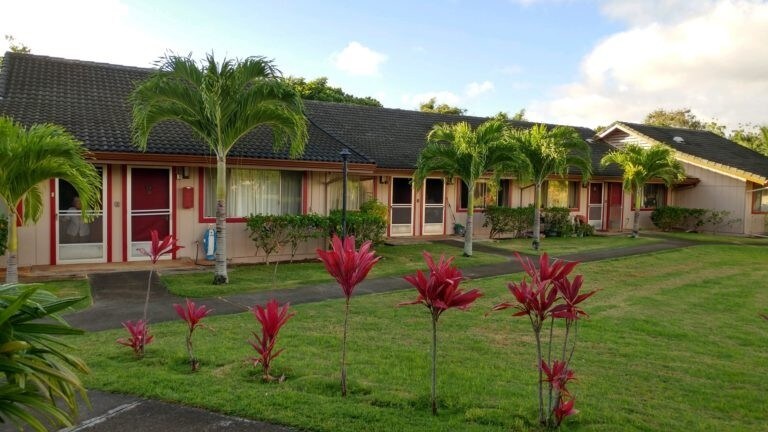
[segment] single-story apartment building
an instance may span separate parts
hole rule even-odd
[[[127,97],[135,86],[153,71],[149,69],[7,52],[0,76],[0,112],[26,125],[45,122],[62,125],[86,145],[102,175],[103,205],[94,222],[85,225],[79,220],[74,191],[68,183],[53,179],[42,185],[47,199],[43,218],[36,225],[20,227],[19,261],[21,266],[53,264],[119,262],[145,259],[136,250],[147,246],[150,228],[176,236],[183,247],[175,257],[194,257],[200,252],[198,243],[209,225],[214,224],[215,156],[183,123],[165,122],[152,131],[146,152],[139,151],[131,142],[131,109]],[[389,207],[388,236],[424,237],[451,234],[454,223],[466,224],[466,191],[461,180],[430,176],[419,189],[412,186],[412,173],[427,133],[435,124],[465,121],[477,126],[487,118],[311,101],[306,101],[305,110],[310,136],[303,156],[291,160],[286,152],[273,152],[270,131],[261,128],[243,139],[230,152],[228,162],[228,256],[234,263],[261,261],[245,229],[244,217],[257,213],[275,214],[326,213],[341,206],[341,149],[349,149],[348,205],[351,210],[373,197]],[[765,232],[764,222],[768,207],[768,158],[712,133],[617,122],[599,134],[589,128],[574,128],[591,147],[594,169],[592,179],[584,186],[577,172],[550,180],[545,188],[545,205],[566,206],[600,230],[622,230],[631,227],[632,198],[621,190],[621,170],[613,165],[602,169],[598,161],[607,151],[631,141],[647,145],[658,142],[670,146],[685,165],[688,179],[670,190],[659,184],[647,186],[643,203],[645,228],[651,227],[647,216],[654,207],[666,204],[729,210],[741,222],[730,227],[732,232],[743,234]],[[506,178],[494,197],[486,185],[476,188],[477,202],[523,207],[533,202],[533,188],[513,178]],[[475,218],[476,234],[483,234],[483,203]],[[534,123],[511,121],[513,127],[528,128]],[[299,252],[312,257],[316,243]],[[5,258],[0,256],[0,268],[5,266]]]

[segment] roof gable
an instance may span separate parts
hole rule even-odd
[[[678,159],[699,165],[750,181],[763,184],[768,182],[768,157],[716,134],[706,131],[656,126],[625,122],[617,122],[600,134],[601,138],[612,143],[620,140],[612,139],[622,132],[630,135],[630,139],[624,141],[631,141],[632,137],[643,140],[651,144],[656,143],[662,144],[675,149]]]

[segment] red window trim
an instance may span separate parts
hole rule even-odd
[[[205,167],[199,167],[198,172],[198,223],[208,223],[206,224],[216,223],[216,217],[209,217],[205,216],[204,205],[205,201],[204,190],[205,185],[204,180]],[[302,184],[300,189],[302,194],[302,214],[307,214],[308,182],[308,172],[305,171],[302,177]],[[226,223],[247,223],[247,218],[245,217],[226,217]]]

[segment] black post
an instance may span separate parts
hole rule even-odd
[[[347,227],[346,223],[347,213],[347,190],[348,168],[348,159],[351,153],[345,146],[340,152],[343,162],[342,179],[343,183],[342,188],[342,239],[345,239],[347,235]]]

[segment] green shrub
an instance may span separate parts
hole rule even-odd
[[[386,223],[388,220],[388,207],[374,198],[369,200],[365,202],[360,205],[360,212],[368,214],[372,214],[377,215],[383,219]]]
[[[534,214],[533,205],[513,208],[508,207],[490,206],[485,210],[485,221],[482,227],[490,227],[489,238],[499,237],[502,233],[509,233],[515,238],[523,237],[526,233],[532,229]]]
[[[673,229],[682,229],[688,231],[697,231],[705,224],[711,211],[699,208],[690,208],[671,206],[663,206],[655,209],[651,215],[651,220],[654,225],[663,231],[669,231]]]
[[[365,213],[361,211],[347,211],[347,235],[355,237],[357,245],[369,240],[376,244],[382,242],[386,234],[387,222],[380,214],[374,213]],[[331,234],[335,233],[339,236],[342,232],[341,215],[341,210],[333,210],[329,217]]]
[[[299,245],[313,239],[319,238],[325,236],[328,231],[328,218],[315,214],[308,214],[306,215],[285,215],[280,217],[285,219],[286,227],[282,241],[283,244],[290,246],[291,257],[290,260],[292,262],[296,254]]]
[[[543,223],[548,226],[547,231],[547,235],[551,236],[570,237],[574,232],[573,224],[571,221],[571,213],[569,208],[563,207],[549,207],[542,210],[543,219]]]
[[[266,215],[250,215],[246,222],[247,227],[250,232],[250,238],[254,241],[257,251],[262,250],[265,254],[265,263],[269,265],[269,258],[274,252],[278,251],[285,242],[286,234],[288,230],[288,224],[286,216]]]
[[[7,247],[8,229],[8,219],[6,215],[0,214],[0,256],[4,255]]]

